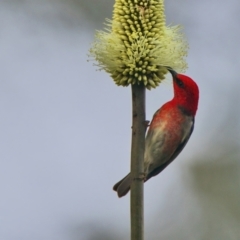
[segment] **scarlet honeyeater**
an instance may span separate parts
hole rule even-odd
[[[185,146],[189,139],[194,129],[194,121],[196,113],[198,107],[199,91],[197,84],[189,77],[185,75],[179,74],[169,68],[170,73],[172,74],[173,80],[174,96],[172,100],[166,103],[159,109],[158,109],[154,115],[147,133],[145,141],[144,168],[144,172],[145,176],[144,181],[145,182],[162,171],[176,158]],[[114,185],[113,190],[117,191],[118,196],[121,197],[127,194],[130,189],[132,179],[131,172],[127,176]]]

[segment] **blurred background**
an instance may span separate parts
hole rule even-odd
[[[129,194],[120,200],[112,189],[113,184],[128,173],[130,164],[131,108],[131,95],[130,88],[117,87],[106,73],[98,71],[92,62],[87,62],[87,55],[96,29],[103,29],[104,18],[111,18],[114,0],[87,1],[81,0],[0,0],[0,167],[0,240],[118,240],[129,239]],[[240,97],[240,83],[239,79],[240,55],[239,49],[240,35],[239,27],[240,17],[239,13],[240,5],[239,0],[220,1],[181,1],[167,0],[166,4],[167,24],[182,24],[190,46],[188,59],[189,67],[187,74],[196,80],[200,88],[200,104],[196,119],[195,130],[188,144],[177,160],[162,173],[145,184],[145,240],[240,240],[240,115],[239,111]],[[168,75],[168,80],[157,89],[147,92],[147,119],[151,120],[153,114],[163,103],[172,98],[171,79]]]

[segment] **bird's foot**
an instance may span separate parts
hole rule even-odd
[[[149,120],[145,120],[144,122],[145,130],[145,132],[150,125],[149,123],[151,122]]]
[[[146,128],[150,126],[149,122],[150,124],[150,121],[149,120],[145,120],[144,123],[144,124],[146,127]]]
[[[145,181],[146,177],[146,174],[144,173],[140,173],[138,177],[133,178],[133,180],[136,180]]]

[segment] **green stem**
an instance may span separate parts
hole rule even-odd
[[[142,85],[132,85],[132,137],[131,160],[131,173],[133,180],[131,186],[131,240],[144,240],[144,216],[143,207],[144,203],[143,198],[144,197],[143,190],[143,176],[144,170],[143,166],[145,143],[145,132],[146,128],[145,121],[145,87]]]

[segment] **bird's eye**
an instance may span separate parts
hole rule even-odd
[[[177,79],[176,78],[177,85],[181,88],[185,87],[184,86],[184,84],[181,80]]]

